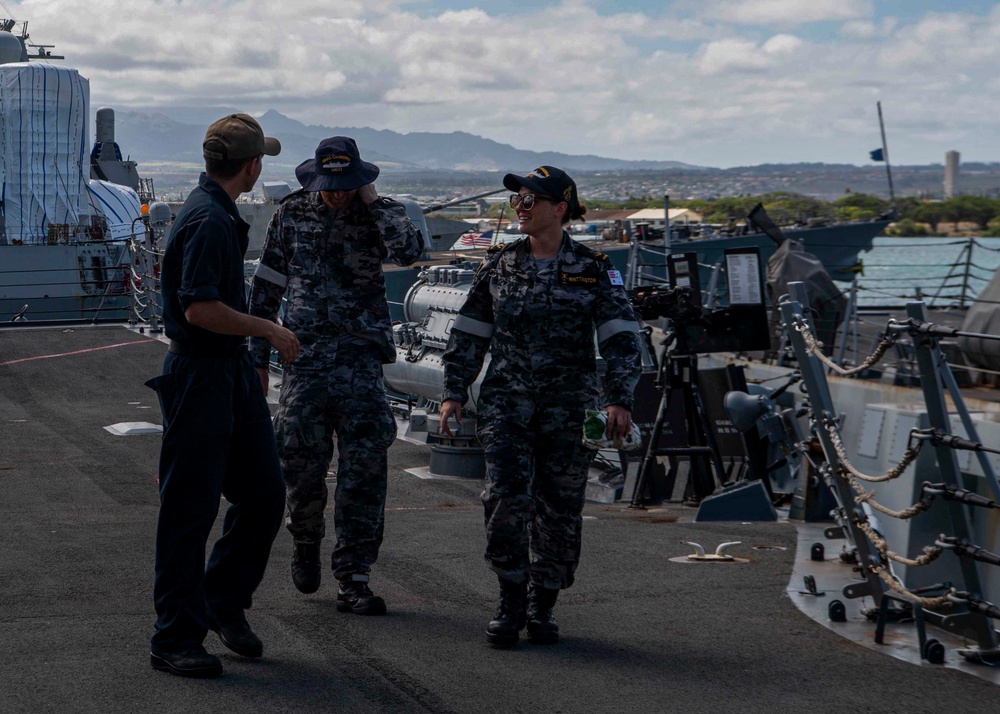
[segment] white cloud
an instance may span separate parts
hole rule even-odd
[[[600,15],[600,0],[574,0],[552,8],[527,8],[495,16],[477,8],[432,14],[428,1],[417,16],[400,0],[299,0],[282,3],[246,0],[28,0],[12,7],[18,20],[28,19],[35,42],[51,44],[90,80],[94,106],[231,106],[258,113],[271,108],[306,122],[410,131],[468,131],[523,148],[720,165],[774,161],[863,161],[878,138],[875,101],[882,99],[897,162],[938,161],[946,137],[978,137],[964,156],[1000,159],[1000,96],[993,69],[1000,65],[1000,9],[986,17],[956,13],[931,14],[914,23],[887,18],[874,25],[869,1],[701,0],[698,12],[685,14],[681,3],[668,3],[649,11]],[[844,22],[823,39],[793,26],[819,20]]]
[[[774,66],[781,57],[793,53],[801,47],[803,43],[798,37],[782,34],[773,37],[761,44],[751,41],[732,38],[710,42],[703,46],[699,58],[699,71],[705,75],[716,75],[733,72],[738,73],[758,73]]]
[[[803,45],[803,41],[793,35],[781,34],[773,37],[768,40],[763,44],[761,49],[766,53],[772,55],[785,55],[793,53]]]
[[[706,0],[702,11],[704,16],[719,21],[748,25],[775,25],[782,26],[821,21],[838,21],[853,20],[870,16],[872,11],[872,0]]]
[[[705,45],[702,49],[699,65],[700,72],[705,75],[716,75],[726,72],[751,72],[760,71],[770,66],[771,60],[760,52],[758,44],[751,41],[736,39],[725,39],[711,42]]]

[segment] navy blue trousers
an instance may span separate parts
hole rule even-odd
[[[182,651],[203,642],[208,630],[207,617],[210,612],[223,616],[240,613],[252,605],[252,596],[263,577],[274,538],[280,528],[284,511],[284,486],[268,407],[257,375],[249,358],[194,358],[167,353],[162,374],[146,383],[158,392],[164,424],[159,470],[160,507],[156,539],[154,601],[157,619],[151,646],[154,652]],[[222,535],[214,544],[206,566],[206,546],[224,496],[229,505],[224,519]]]

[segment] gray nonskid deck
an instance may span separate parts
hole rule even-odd
[[[0,698],[5,712],[225,711],[230,712],[605,712],[634,711],[749,712],[927,711],[931,704],[981,710],[997,690],[977,678],[932,665],[915,666],[859,646],[818,625],[796,609],[788,594],[797,536],[792,524],[692,523],[693,511],[676,505],[636,512],[621,505],[587,505],[583,557],[576,585],[561,596],[556,612],[565,638],[555,647],[536,647],[523,642],[510,651],[492,650],[484,642],[484,628],[494,609],[496,582],[482,561],[483,528],[477,481],[418,479],[405,470],[429,464],[427,448],[399,441],[390,449],[390,485],[385,544],[371,584],[389,602],[390,614],[382,619],[337,614],[329,572],[318,594],[301,596],[289,581],[291,540],[283,530],[273,548],[272,564],[248,617],[265,642],[265,659],[254,663],[230,654],[211,633],[205,645],[222,656],[227,673],[220,680],[190,681],[155,672],[148,665],[148,641],[153,621],[151,595],[158,436],[114,436],[103,428],[122,421],[160,421],[154,393],[142,383],[158,372],[164,345],[120,328],[0,331],[0,649]],[[692,551],[683,541],[696,541],[709,548],[733,539],[744,542],[732,552],[751,561],[736,565],[675,564],[669,559]]]

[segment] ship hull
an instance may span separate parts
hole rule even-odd
[[[119,244],[89,243],[65,245],[0,245],[0,321],[8,321],[19,315],[24,307],[23,318],[32,322],[54,320],[126,320],[129,314],[130,300],[127,281],[131,278],[127,260],[121,256],[123,246]],[[124,267],[119,266],[119,259],[125,260]]]
[[[854,275],[848,269],[857,264],[861,253],[871,249],[875,239],[891,221],[874,221],[817,228],[784,231],[787,238],[801,243],[806,251],[817,256],[837,280],[850,280]],[[700,279],[703,287],[708,285],[712,267],[723,263],[726,249],[755,247],[760,250],[762,267],[778,246],[763,233],[737,236],[723,236],[671,243],[669,250],[673,253],[694,252],[701,267]],[[461,251],[434,251],[417,266],[406,268],[387,267],[386,276],[387,295],[393,321],[405,321],[402,306],[407,292],[425,267],[467,261],[478,264],[486,254],[486,249],[470,249]],[[665,263],[660,252],[662,244],[646,243],[640,254],[638,266],[644,275],[665,279]],[[626,274],[629,268],[630,244],[586,240],[582,242],[607,255],[616,268]]]

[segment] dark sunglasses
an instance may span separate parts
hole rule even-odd
[[[529,194],[511,194],[509,198],[509,203],[511,207],[516,209],[521,204],[525,210],[531,210],[536,201],[545,201],[555,203],[561,202],[560,200],[545,196],[528,193]]]

